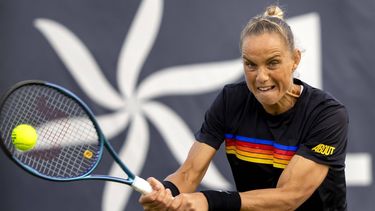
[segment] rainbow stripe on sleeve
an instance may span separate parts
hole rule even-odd
[[[254,138],[250,138],[242,136],[235,136],[231,134],[225,134],[226,152],[228,154],[234,154],[239,159],[250,162],[264,164],[270,164],[277,168],[282,168],[284,169],[291,159],[296,152],[298,148],[297,146],[290,146],[279,144],[274,141]]]

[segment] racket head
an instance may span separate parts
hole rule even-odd
[[[49,180],[60,181],[65,181],[78,180],[88,176],[95,168],[98,164],[102,156],[104,144],[104,137],[90,109],[79,98],[69,91],[57,85],[46,82],[33,80],[17,83],[1,98],[0,105],[0,142],[3,149],[9,157],[25,170],[36,176]],[[36,130],[38,135],[37,142],[34,148],[28,151],[19,151],[13,144],[11,136],[13,128],[20,124],[27,124],[33,126]]]

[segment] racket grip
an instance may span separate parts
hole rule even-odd
[[[131,186],[137,191],[141,193],[142,194],[144,194],[151,193],[153,190],[150,184],[145,180],[137,176],[135,176],[134,180]]]

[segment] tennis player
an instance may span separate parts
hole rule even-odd
[[[154,190],[151,194],[142,195],[139,200],[145,210],[190,210],[211,211],[224,210],[228,211],[245,210],[336,210],[347,210],[344,164],[346,152],[348,127],[348,115],[344,106],[333,97],[321,90],[312,87],[292,76],[301,60],[301,52],[294,45],[293,33],[283,18],[284,11],[277,6],[273,5],[267,8],[264,14],[252,18],[242,31],[240,44],[243,62],[245,81],[225,86],[207,112],[201,128],[196,134],[196,141],[191,148],[186,160],[179,169],[161,182],[152,177],[148,179]],[[235,180],[237,191],[226,191],[208,190],[195,192],[203,177],[213,157],[224,141],[227,156]]]

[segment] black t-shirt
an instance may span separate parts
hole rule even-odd
[[[196,139],[217,149],[224,141],[227,155],[238,191],[242,192],[250,190],[276,187],[279,177],[293,155],[297,154],[318,163],[328,165],[329,169],[328,175],[320,186],[308,200],[297,209],[300,210],[346,210],[346,193],[345,174],[344,170],[348,127],[348,115],[344,106],[328,94],[295,78],[293,83],[303,85],[303,91],[293,108],[279,115],[271,115],[267,113],[249,90],[244,82],[225,86],[207,112],[202,127],[196,134]]]

